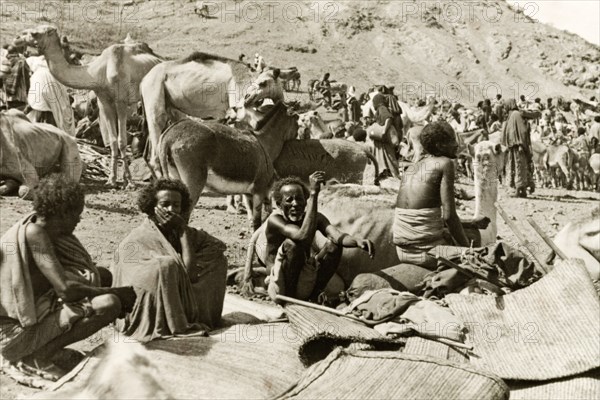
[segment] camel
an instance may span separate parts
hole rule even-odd
[[[115,44],[107,48],[96,58],[87,65],[75,66],[68,63],[63,55],[57,30],[54,26],[43,25],[33,29],[28,29],[15,39],[15,46],[28,45],[37,47],[39,53],[45,56],[51,74],[61,83],[71,88],[92,90],[97,94],[100,117],[100,125],[104,143],[110,144],[111,154],[111,169],[107,184],[116,187],[117,177],[118,157],[123,161],[123,182],[126,188],[133,186],[126,153],[127,140],[126,121],[129,111],[129,106],[139,101],[139,84],[147,72],[162,61],[145,43],[125,44]]]
[[[298,129],[296,118],[288,115],[285,106],[280,101],[257,126],[256,135],[212,121],[200,122],[187,119],[182,120],[168,128],[160,138],[159,149],[161,168],[167,176],[173,176],[181,180],[190,189],[192,209],[205,187],[223,194],[253,194],[253,207],[247,207],[248,217],[252,220],[253,228],[258,228],[261,223],[262,204],[267,197],[270,186],[274,178],[273,160],[279,156],[285,141],[294,140]]]
[[[274,162],[274,167],[278,176],[283,177],[292,175],[300,177],[308,185],[310,174],[317,170],[324,171],[327,177],[335,180],[340,183],[372,184],[378,185],[379,167],[375,158],[365,145],[343,139],[327,139],[319,140],[311,139],[285,142],[279,156]]]
[[[299,122],[300,128],[298,138],[302,140],[307,139],[330,139],[334,136],[316,110],[312,110],[305,113],[299,114]]]
[[[23,112],[14,109],[0,113],[0,169],[1,177],[4,182],[0,188],[0,195],[9,194],[11,190],[18,188],[19,197],[29,198],[30,189],[36,186],[40,178],[56,170],[57,163],[60,172],[72,181],[78,182],[82,172],[82,163],[77,145],[76,139],[52,125],[43,123],[32,123]]]
[[[279,70],[268,70],[262,73],[256,79],[248,64],[219,56],[196,52],[186,57],[162,63],[151,70],[141,82],[140,90],[148,126],[148,136],[150,143],[149,165],[154,169],[157,176],[162,176],[157,149],[160,135],[167,125],[168,120],[175,121],[181,118],[183,114],[204,119],[210,118],[219,120],[225,118],[230,109],[236,109],[242,102],[244,106],[251,106],[263,99],[269,98],[276,102],[284,99],[283,90],[279,78]]]
[[[376,244],[376,256],[373,261],[361,249],[345,248],[338,270],[328,285],[330,292],[339,292],[339,287],[347,287],[358,274],[374,272],[400,264],[392,238],[392,227],[394,216],[395,198],[398,192],[389,188],[348,184],[324,186],[319,197],[319,212],[323,213],[342,232],[371,239]],[[489,218],[490,222],[483,232],[480,231],[480,241],[475,245],[485,246],[496,241],[496,210],[493,203],[497,200],[497,175],[496,166],[500,161],[500,149],[495,143],[484,141],[475,145],[475,157],[477,161],[475,169],[475,179],[476,209],[471,224],[484,216]],[[244,271],[245,292],[253,292],[252,282],[253,276],[252,264],[255,253],[262,264],[265,259],[266,239],[264,233],[265,223],[253,233],[250,241]],[[324,239],[319,233],[316,238],[321,244]]]

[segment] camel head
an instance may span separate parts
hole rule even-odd
[[[18,47],[25,46],[29,46],[36,47],[41,53],[52,42],[60,42],[60,41],[56,27],[48,25],[40,25],[38,27],[24,30],[14,39],[13,45]]]
[[[246,92],[244,100],[244,106],[249,107],[256,106],[258,102],[264,99],[270,99],[275,103],[284,100],[283,87],[280,79],[279,79],[279,68],[274,70],[268,70],[261,73],[258,77],[250,86]]]
[[[305,139],[309,139],[313,138],[320,139],[330,138],[331,134],[322,118],[316,110],[313,110],[299,115],[299,124],[301,131],[299,134],[299,138]]]
[[[474,162],[476,168],[482,168],[483,176],[487,176],[487,172],[490,168],[495,170],[499,173],[502,167],[501,162],[503,153],[505,149],[501,144],[488,141],[483,141],[478,143],[474,147],[474,153],[475,157]]]

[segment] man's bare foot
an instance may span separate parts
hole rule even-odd
[[[45,360],[31,356],[27,356],[17,363],[17,368],[23,372],[28,374],[35,375],[44,379],[52,381],[56,381],[66,374],[67,372],[57,366],[49,360]]]

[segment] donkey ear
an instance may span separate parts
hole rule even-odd
[[[275,79],[275,80],[279,77],[280,73],[280,69],[279,68],[275,68],[274,70],[273,68],[273,79]]]
[[[504,152],[504,147],[499,143],[494,146],[494,152],[497,156],[498,155]]]

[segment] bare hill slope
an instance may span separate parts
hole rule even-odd
[[[124,38],[129,31],[135,39],[146,41],[159,54],[170,57],[179,57],[196,50],[211,52],[235,58],[243,52],[251,62],[255,52],[260,52],[269,64],[281,67],[298,66],[305,82],[330,70],[333,79],[346,82],[362,90],[373,84],[392,84],[405,99],[433,94],[473,104],[484,96],[492,97],[498,92],[510,97],[522,94],[532,98],[558,95],[587,98],[598,93],[600,70],[600,48],[577,36],[534,21],[528,17],[533,11],[512,9],[505,1],[466,2],[430,1],[224,1],[204,2],[209,8],[209,17],[194,15],[194,2],[179,0],[139,1],[90,1],[52,2],[2,1],[1,42],[6,43],[21,29],[43,23],[56,25],[76,46],[91,52],[98,52],[108,45]]]

